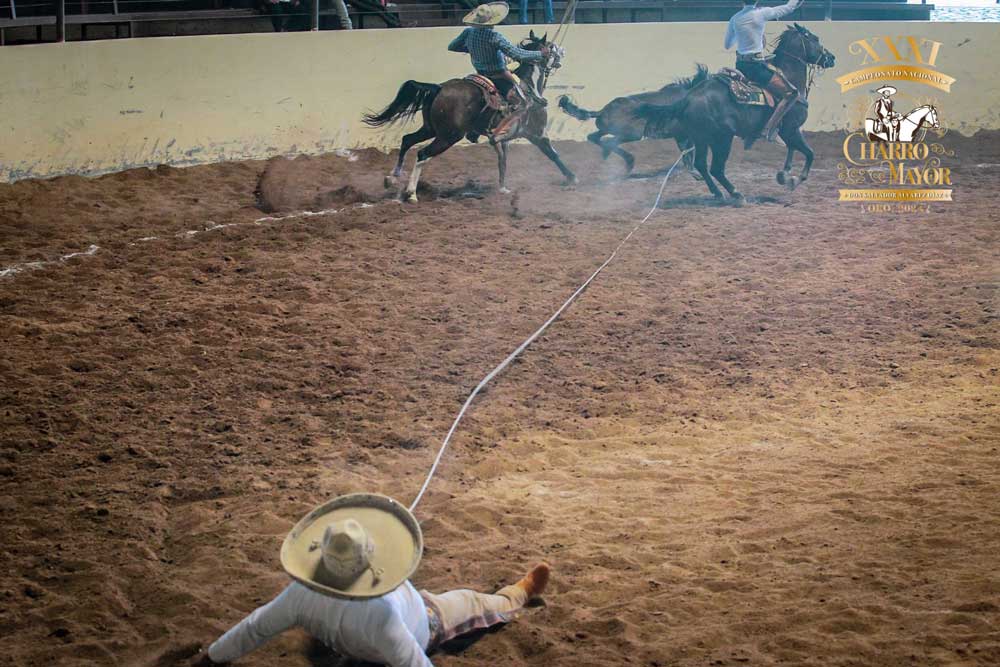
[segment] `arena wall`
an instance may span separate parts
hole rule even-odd
[[[369,130],[359,123],[361,111],[386,105],[404,80],[441,81],[468,71],[468,57],[445,50],[458,27],[340,32],[223,35],[81,42],[3,48],[0,60],[0,121],[6,129],[0,145],[0,181],[68,174],[90,175],[156,164],[183,165],[331,151],[338,148],[396,148],[404,127],[385,132]],[[568,31],[566,66],[552,78],[549,99],[568,92],[584,107],[598,108],[617,95],[657,88],[674,78],[691,74],[695,60],[714,68],[732,63],[722,44],[725,25],[720,23],[576,24]],[[850,41],[878,35],[918,35],[942,42],[937,68],[958,80],[949,95],[928,89],[928,97],[937,100],[949,127],[969,135],[980,129],[1000,129],[1000,74],[992,58],[993,47],[1000,42],[1000,23],[808,23],[838,59],[838,66],[819,79],[812,95],[808,130],[837,130],[844,127],[847,107],[834,77],[859,68],[858,57],[847,54]],[[553,108],[550,131],[553,138],[582,140],[592,128]],[[528,26],[504,27],[511,39],[526,35]]]

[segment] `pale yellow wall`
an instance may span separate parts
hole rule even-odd
[[[160,163],[180,165],[301,153],[318,153],[341,147],[395,148],[403,130],[371,131],[358,122],[363,109],[384,107],[404,79],[438,82],[468,71],[468,57],[445,51],[458,27],[340,32],[229,35],[84,42],[0,48],[0,181],[68,173],[92,174]],[[549,99],[568,90],[582,106],[598,108],[616,95],[657,88],[675,77],[691,74],[695,60],[714,68],[732,63],[721,44],[725,25],[717,23],[573,25],[568,32],[566,66],[552,78]],[[1000,75],[990,52],[1000,40],[1000,24],[884,23],[836,23],[807,24],[838,57],[838,67],[824,75],[813,92],[808,130],[829,130],[844,127],[845,103],[833,78],[858,67],[857,59],[847,55],[847,43],[862,37],[884,34],[917,34],[944,42],[937,67],[958,80],[950,95],[939,94],[943,116],[951,127],[968,134],[980,128],[1000,129]],[[552,109],[551,136],[560,139],[582,139],[593,128]],[[526,35],[527,27],[502,28],[514,40]]]

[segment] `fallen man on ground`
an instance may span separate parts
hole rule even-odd
[[[465,633],[512,620],[513,614],[545,589],[551,571],[546,563],[537,564],[523,579],[490,595],[461,588],[438,595],[415,589],[408,579],[419,563],[423,541],[418,524],[410,512],[388,497],[371,494],[353,494],[337,498],[313,510],[292,529],[281,550],[282,566],[295,580],[271,602],[258,608],[192,660],[194,667],[221,665],[237,660],[291,627],[300,627],[342,656],[397,667],[434,667],[427,655],[444,642]]]

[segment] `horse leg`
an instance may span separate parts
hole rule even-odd
[[[565,185],[571,185],[576,184],[577,180],[575,175],[563,162],[547,137],[541,136],[539,137],[528,137],[529,141],[534,145],[557,166],[566,179]]]
[[[695,167],[702,177],[706,185],[714,196],[719,199],[723,198],[723,194],[717,187],[709,173],[707,161],[708,145],[705,143],[696,143],[695,156]]]
[[[432,143],[418,151],[417,158],[413,171],[410,176],[409,183],[404,193],[404,197],[411,203],[416,203],[418,199],[416,194],[421,172],[423,167],[430,159],[446,150],[456,143],[461,137],[461,135],[455,138],[444,138],[439,136],[435,137]]]
[[[390,176],[385,177],[385,185],[387,188],[396,186],[396,180],[401,174],[405,156],[410,149],[415,145],[434,137],[435,133],[433,129],[429,125],[424,125],[415,132],[405,135],[402,140],[397,163]]]
[[[733,136],[729,136],[716,140],[712,145],[712,165],[710,173],[726,190],[732,198],[739,200],[743,198],[741,194],[735,190],[734,186],[728,179],[725,174],[725,166],[731,151]]]
[[[602,143],[601,139],[606,133],[602,130],[597,130],[587,136],[587,140],[602,148],[602,159],[606,160],[610,153],[610,151]]]
[[[793,161],[795,150],[793,147],[793,143],[788,135],[783,133],[781,136],[782,140],[785,142],[787,149],[786,159],[782,171],[777,172],[776,176],[776,180],[779,184],[784,185],[786,184]]]
[[[793,191],[799,184],[807,179],[814,159],[814,152],[806,143],[799,127],[786,133],[782,137],[788,148],[788,153],[783,172],[779,172],[777,176],[778,183],[786,186]],[[805,164],[802,173],[797,177],[789,175],[795,150],[801,153],[805,156]]]
[[[695,181],[701,180],[701,176],[694,167],[694,157],[693,153],[689,152],[683,154],[682,162],[685,168]],[[685,138],[675,138],[675,141],[679,149],[682,153],[691,147],[691,142]]]
[[[634,156],[620,147],[621,139],[613,135],[601,141],[601,145],[604,150],[614,153],[622,158],[625,162],[626,172],[627,177],[633,170],[635,161]]]
[[[794,134],[793,140],[795,148],[805,156],[805,164],[803,170],[800,175],[800,179],[803,183],[808,178],[815,155],[814,152],[806,142],[804,137],[801,132],[801,129],[797,129]]]
[[[498,161],[499,181],[500,187],[499,192],[502,194],[509,194],[511,191],[506,187],[505,183],[507,156],[507,147],[506,142],[502,141],[494,142],[493,146],[497,154]]]

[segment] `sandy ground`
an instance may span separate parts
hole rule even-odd
[[[668,186],[665,204],[579,302],[476,403],[418,511],[428,549],[414,582],[420,587],[495,589],[544,557],[556,572],[543,603],[501,630],[433,657],[438,666],[768,665],[1000,665],[1000,466],[997,185],[1000,137],[959,140],[956,202],[924,215],[874,215],[835,201],[838,137],[812,137],[821,155],[811,180],[790,194],[772,181],[781,149],[736,150],[731,174],[742,191],[762,202],[742,208],[714,207],[685,173]],[[310,507],[342,492],[377,491],[411,501],[455,412],[475,383],[555,309],[647,211],[659,182],[616,180],[621,163],[602,163],[591,145],[559,146],[582,183],[568,190],[532,147],[516,147],[510,160],[514,197],[496,194],[493,154],[486,146],[453,151],[429,165],[419,206],[387,201],[380,181],[392,158],[376,154],[132,172],[90,180],[70,178],[0,187],[0,268],[56,259],[0,279],[0,665],[176,665],[282,588],[277,547],[287,530]],[[248,666],[348,665],[294,631],[240,662]],[[677,149],[650,142],[637,151],[646,168],[673,161]],[[264,220],[261,209],[342,209],[319,216]],[[95,255],[57,261],[94,244]]]

